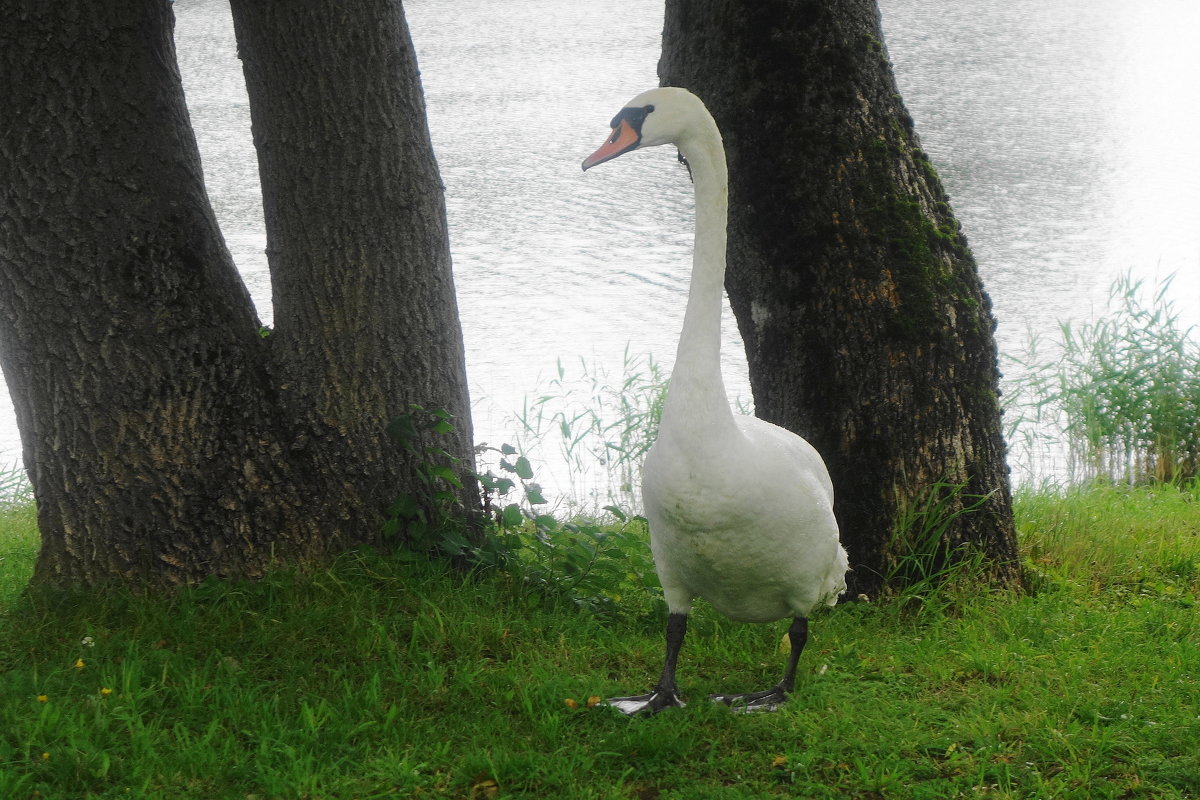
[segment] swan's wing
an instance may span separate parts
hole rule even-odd
[[[830,506],[833,502],[833,485],[823,459],[813,446],[801,437],[786,429],[752,416],[739,415],[735,419],[738,428],[750,441],[753,447],[759,449],[766,447],[780,450],[785,458],[798,472],[821,488]]]

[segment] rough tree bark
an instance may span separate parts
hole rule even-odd
[[[975,510],[956,515],[932,555],[939,561],[966,542],[985,554],[997,581],[1020,581],[999,407],[994,322],[972,255],[898,93],[885,50],[876,0],[668,0],[659,75],[664,84],[687,87],[705,100],[724,133],[731,175],[727,288],[746,348],[757,414],[807,437],[826,459],[837,490],[836,511],[851,561],[851,593],[877,594],[902,555],[921,544],[895,534],[901,519],[961,485],[946,507],[952,515],[987,497]]]
[[[285,3],[233,0],[231,7],[248,90],[264,200],[274,310],[273,355],[282,375],[282,399],[291,414],[308,421],[305,447],[320,455],[321,469],[344,482],[350,507],[385,505],[396,496],[398,473],[411,485],[418,461],[381,435],[380,423],[406,412],[410,404],[455,413],[456,431],[417,447],[437,445],[470,460],[472,445],[464,350],[453,283],[443,189],[432,150],[414,50],[399,0],[307,0]],[[465,479],[464,503],[477,502],[473,481]]]
[[[416,306],[423,324],[458,329],[451,303],[429,304],[430,292],[384,295],[406,279],[370,277],[393,269],[415,285],[428,283],[415,242],[445,234],[434,227],[412,231],[413,251],[388,263],[379,256],[375,230],[341,217],[345,232],[324,255],[356,266],[355,287],[380,293],[340,314],[341,285],[284,303],[287,328],[265,339],[209,206],[174,55],[170,3],[66,0],[50,4],[11,2],[1,4],[0,167],[0,358],[18,415],[27,469],[37,498],[42,541],[34,580],[85,585],[113,579],[160,585],[195,581],[206,576],[256,576],[272,563],[323,557],[357,543],[377,541],[388,502],[411,486],[412,468],[398,445],[387,443],[384,425],[410,401],[440,405],[466,420],[461,351],[428,349],[385,330]],[[439,292],[451,291],[442,242],[427,243]],[[429,150],[417,178],[426,194],[439,190]],[[411,185],[387,186],[383,175],[376,186],[394,207]],[[409,88],[416,86],[415,64],[398,57],[391,75],[403,74]],[[312,199],[299,194],[273,197],[273,202],[302,206]],[[348,47],[346,69],[367,68]],[[424,129],[423,116],[393,123]],[[287,284],[289,264],[280,267],[275,282]],[[348,215],[359,210],[349,203],[333,212]],[[317,119],[326,111],[316,104],[306,110]],[[391,39],[398,54],[408,44]]]

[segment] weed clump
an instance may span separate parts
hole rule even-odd
[[[422,458],[417,474],[424,496],[400,495],[392,505],[384,534],[400,546],[395,556],[406,561],[447,558],[478,572],[499,572],[511,576],[524,586],[529,597],[554,603],[567,601],[598,615],[615,615],[619,608],[643,605],[648,612],[660,605],[661,591],[650,552],[647,520],[612,503],[594,515],[560,518],[535,479],[531,460],[509,443],[496,448],[480,444],[475,452],[482,471],[465,470],[462,460],[437,444],[437,436],[454,432],[453,417],[446,412],[413,406],[389,425],[389,432]],[[465,481],[463,475],[479,488],[483,514],[482,531],[469,532],[460,500]],[[433,443],[417,449],[420,436],[432,437]]]

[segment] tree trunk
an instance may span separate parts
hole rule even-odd
[[[836,511],[852,564],[851,592],[875,595],[888,582],[923,577],[904,573],[904,554],[922,557],[925,571],[965,552],[964,543],[984,553],[996,580],[1019,582],[1009,483],[1000,423],[994,321],[973,258],[898,93],[883,42],[875,0],[668,1],[660,73],[663,84],[687,87],[705,100],[724,134],[731,175],[727,288],[745,345],[757,414],[803,435],[824,455],[836,487]],[[936,513],[949,522],[938,542],[920,542],[921,523],[904,531],[903,521],[917,518],[929,531]]]
[[[3,218],[0,306],[3,364],[21,428],[24,458],[37,498],[42,539],[36,578],[60,583],[85,583],[107,575],[129,579],[181,581],[203,573],[249,573],[263,567],[262,522],[277,530],[276,509],[242,510],[249,480],[278,486],[278,440],[271,435],[263,377],[264,351],[252,305],[221,239],[203,188],[200,164],[175,66],[170,6],[163,3],[52,3],[24,13],[5,10],[3,127],[0,164]]]
[[[93,584],[111,579],[158,585],[195,581],[207,576],[256,576],[273,562],[320,558],[359,542],[378,540],[388,501],[405,490],[420,491],[395,456],[391,486],[376,463],[381,447],[362,456],[354,448],[373,425],[380,439],[390,412],[410,400],[441,405],[440,381],[461,386],[461,358],[439,364],[440,373],[420,372],[394,349],[383,355],[375,343],[395,319],[359,305],[346,317],[326,313],[323,303],[339,303],[336,293],[286,305],[287,335],[265,338],[209,207],[174,55],[172,13],[168,2],[66,1],[47,4],[5,3],[0,44],[0,114],[0,357],[17,412],[26,463],[38,503],[42,543],[34,579],[49,583]],[[366,253],[376,233],[365,226],[334,243],[343,253]],[[357,278],[385,309],[401,302],[382,292],[397,284]],[[363,256],[341,256],[366,274],[383,267]],[[421,324],[458,327],[434,306]],[[347,446],[326,446],[336,424],[353,436]],[[338,358],[342,372],[310,377]],[[298,194],[275,201],[300,205],[312,200]],[[378,397],[399,392],[407,388],[388,409]],[[413,255],[404,268],[420,273],[420,255]],[[317,362],[309,372],[295,364],[305,356]],[[420,228],[413,239],[445,233]],[[331,385],[324,396],[314,387],[323,379]],[[353,232],[357,220],[347,217],[340,224]]]
[[[443,189],[432,152],[415,55],[399,0],[307,0],[285,3],[233,0],[234,24],[248,89],[263,192],[275,315],[271,340],[281,377],[282,399],[289,415],[306,420],[311,435],[302,444],[330,480],[344,482],[350,508],[384,508],[396,498],[398,485],[412,485],[431,447],[459,454],[466,505],[479,498],[467,473],[474,468],[464,350],[453,284]],[[385,434],[387,422],[409,411],[410,405],[447,411],[456,418],[455,431],[433,437],[419,436],[412,451]]]

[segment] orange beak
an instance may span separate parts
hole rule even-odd
[[[603,145],[582,162],[582,169],[586,170],[601,163],[615,158],[624,153],[637,147],[641,140],[641,135],[623,118],[613,129],[610,136]]]

